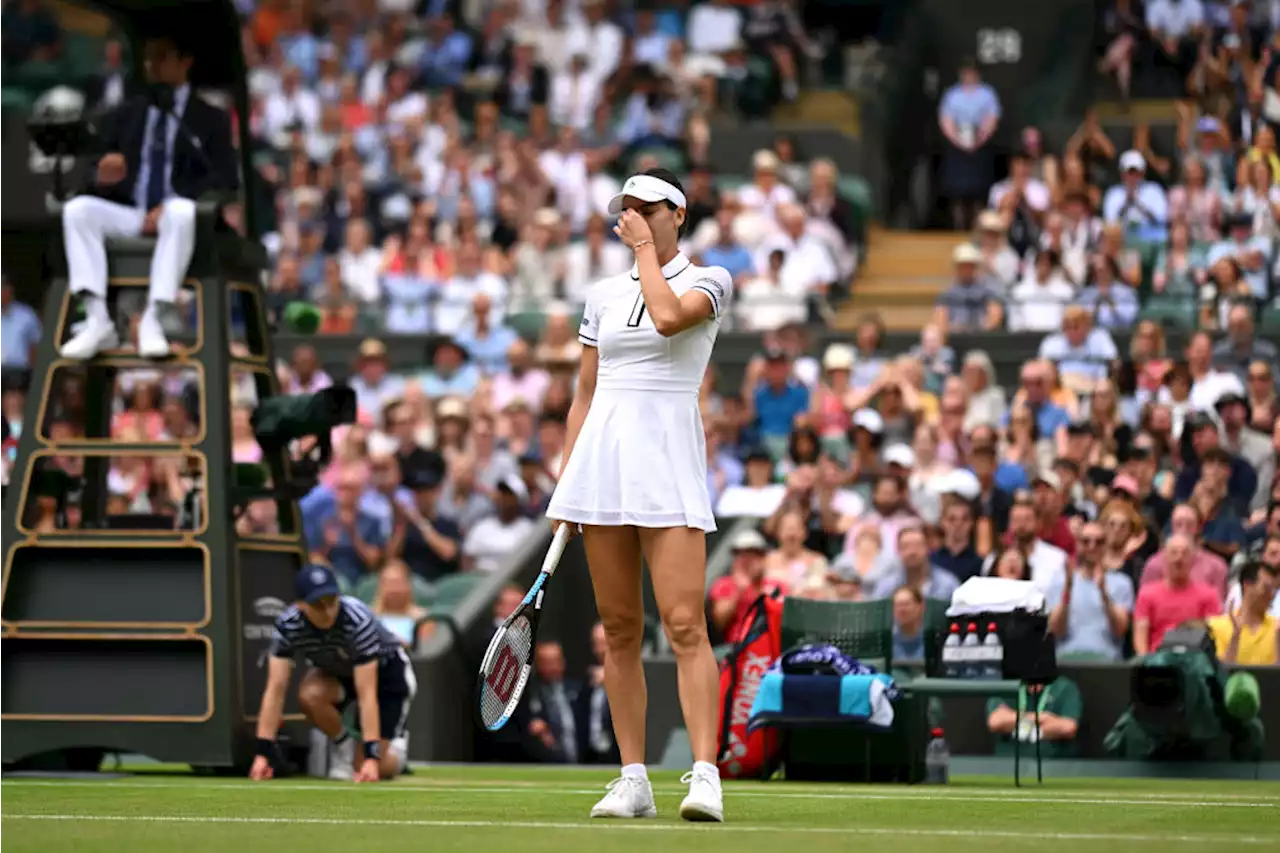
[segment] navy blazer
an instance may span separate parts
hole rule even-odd
[[[235,151],[232,144],[230,119],[227,113],[205,101],[192,88],[181,117],[189,133],[180,128],[175,137],[170,181],[175,195],[194,200],[211,191],[234,191],[240,187]],[[135,203],[135,185],[141,170],[141,159],[146,148],[147,115],[153,102],[146,94],[132,96],[109,115],[100,137],[102,152],[123,154],[127,163],[127,176],[117,184],[104,186],[96,184],[96,167],[89,177],[91,184],[86,193],[131,206]],[[192,136],[200,142],[200,151],[193,145]]]

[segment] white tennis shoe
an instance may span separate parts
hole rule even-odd
[[[591,818],[650,818],[658,816],[651,785],[648,778],[623,776],[612,780],[607,787],[607,793],[592,809],[590,814]]]
[[[700,766],[682,776],[680,781],[690,786],[689,794],[683,800],[680,807],[680,816],[687,821],[710,822],[724,822],[722,788],[718,770],[713,767],[709,769]]]
[[[328,773],[328,778],[332,780],[350,781],[354,775],[355,743],[353,739],[348,738],[340,744],[330,744],[330,761]]]

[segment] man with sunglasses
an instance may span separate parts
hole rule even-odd
[[[271,759],[295,656],[303,656],[312,667],[299,686],[299,701],[305,717],[335,744],[340,759],[330,778],[350,778],[356,782],[374,782],[396,776],[404,767],[404,756],[392,744],[403,746],[409,707],[416,690],[416,679],[402,644],[359,599],[341,595],[337,578],[330,567],[315,564],[304,567],[295,578],[296,601],[276,619],[267,676],[258,722],[257,753],[249,776],[256,781],[273,778]],[[357,705],[362,741],[358,766],[355,770],[356,745],[346,731],[342,712],[354,701]]]
[[[1077,541],[1078,549],[1074,567],[1051,581],[1046,591],[1046,601],[1050,608],[1049,626],[1057,641],[1058,656],[1076,655],[1112,661],[1123,661],[1123,648],[1135,599],[1134,587],[1129,577],[1122,572],[1108,572],[1102,562],[1104,538],[1103,528],[1097,521],[1084,524]]]

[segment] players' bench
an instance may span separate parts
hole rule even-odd
[[[924,756],[929,729],[928,700],[949,696],[1018,696],[1019,681],[973,681],[941,678],[913,677],[907,672],[895,671],[893,657],[893,610],[892,599],[858,602],[841,602],[788,598],[784,604],[781,628],[782,649],[806,643],[833,645],[844,653],[884,672],[893,673],[903,697],[895,704],[895,719],[891,732],[871,730],[854,723],[829,726],[784,726],[781,757],[787,778],[827,779],[840,778],[871,782],[892,781],[915,784],[925,778]],[[947,601],[926,599],[924,622],[927,655],[928,637],[941,634],[946,622]],[[1019,755],[1015,754],[1015,783],[1019,783]]]

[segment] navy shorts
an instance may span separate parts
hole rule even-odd
[[[410,705],[416,691],[416,681],[409,658],[402,649],[395,657],[386,659],[379,665],[377,698],[379,707],[379,730],[382,740],[392,741],[405,735]],[[358,738],[360,731],[358,708],[354,707],[357,697],[354,681],[350,678],[338,678],[342,691],[342,696],[338,704],[339,710],[345,712],[349,709],[355,714],[354,728]]]

